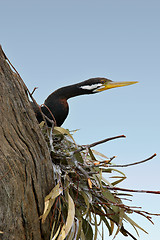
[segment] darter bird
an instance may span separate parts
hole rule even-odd
[[[69,106],[67,100],[73,97],[75,97],[81,95],[89,94],[93,94],[106,90],[113,88],[131,85],[137,83],[137,81],[114,82],[106,78],[96,77],[98,78],[92,78],[82,82],[60,88],[49,95],[45,101],[43,106],[41,108],[42,112],[51,120],[53,120],[53,116],[55,121],[56,119],[56,124],[57,126],[61,126],[64,122],[68,115],[69,111]],[[39,123],[44,119],[38,107],[33,102],[32,104],[33,108],[35,112],[37,119]],[[47,120],[48,127],[52,125],[50,121]]]

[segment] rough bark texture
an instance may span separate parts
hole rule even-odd
[[[50,231],[50,220],[46,220],[45,224],[41,224],[39,217],[43,212],[44,206],[44,198],[50,191],[53,187],[53,173],[51,161],[46,143],[44,139],[30,104],[23,81],[11,69],[5,58],[1,48],[0,49],[0,230],[3,234],[0,233],[0,239],[7,240],[20,240],[27,239],[42,240],[49,239]]]

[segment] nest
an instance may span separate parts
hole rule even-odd
[[[142,215],[151,221],[149,213],[139,210],[139,208],[129,206],[123,203],[122,198],[128,200],[127,198],[132,196],[131,194],[121,193],[117,190],[115,186],[126,179],[125,174],[117,169],[112,163],[112,160],[116,157],[108,158],[103,154],[91,149],[92,146],[97,144],[85,145],[77,145],[73,137],[72,133],[62,127],[47,128],[43,121],[40,126],[44,135],[49,148],[53,166],[54,176],[53,183],[56,185],[45,199],[45,208],[41,219],[43,224],[49,213],[52,214],[51,221],[51,240],[61,240],[65,239],[70,240],[80,240],[78,239],[96,240],[98,236],[104,239],[104,228],[108,228],[109,235],[113,234],[114,227],[116,227],[114,234],[114,239],[120,231],[125,236],[129,236],[136,239],[133,235],[124,228],[123,223],[125,221],[132,225],[138,234],[137,228],[147,233],[147,232],[131,219],[128,215],[134,213]],[[126,137],[122,135],[117,137]],[[113,137],[108,140],[114,139]]]

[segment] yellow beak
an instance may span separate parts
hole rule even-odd
[[[130,81],[118,82],[114,82],[110,80],[107,80],[103,85],[103,86],[96,90],[98,91],[102,91],[107,90],[113,88],[126,86],[131,85],[139,82],[137,81]]]

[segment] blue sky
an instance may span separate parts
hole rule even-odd
[[[160,130],[160,113],[159,109],[160,97],[160,76],[159,72],[160,56],[160,2],[156,0],[89,0],[58,0],[10,1],[1,1],[1,12],[0,16],[1,30],[1,44],[8,57],[17,69],[30,90],[38,86],[34,96],[38,103],[43,103],[45,99],[51,92],[60,87],[85,80],[92,77],[106,77],[116,81],[139,81],[139,83],[131,86],[109,90],[92,96],[81,96],[69,100],[70,114],[63,127],[71,129],[81,129],[75,135],[76,142],[85,144],[116,135],[125,134],[127,138],[110,142],[97,147],[96,150],[100,151],[109,157],[116,155],[115,163],[120,164],[143,160],[156,152],[158,157],[145,164],[121,170],[129,177],[119,186],[137,189],[160,190],[159,184],[160,180],[160,142],[159,138]],[[134,194],[133,205],[143,206],[144,210],[151,212],[160,212],[160,196]],[[149,222],[135,215],[135,220],[151,234],[147,235],[140,232],[140,239],[146,240],[159,239],[160,218],[153,218],[156,225],[152,226]],[[122,240],[126,238],[119,235],[117,239]]]

